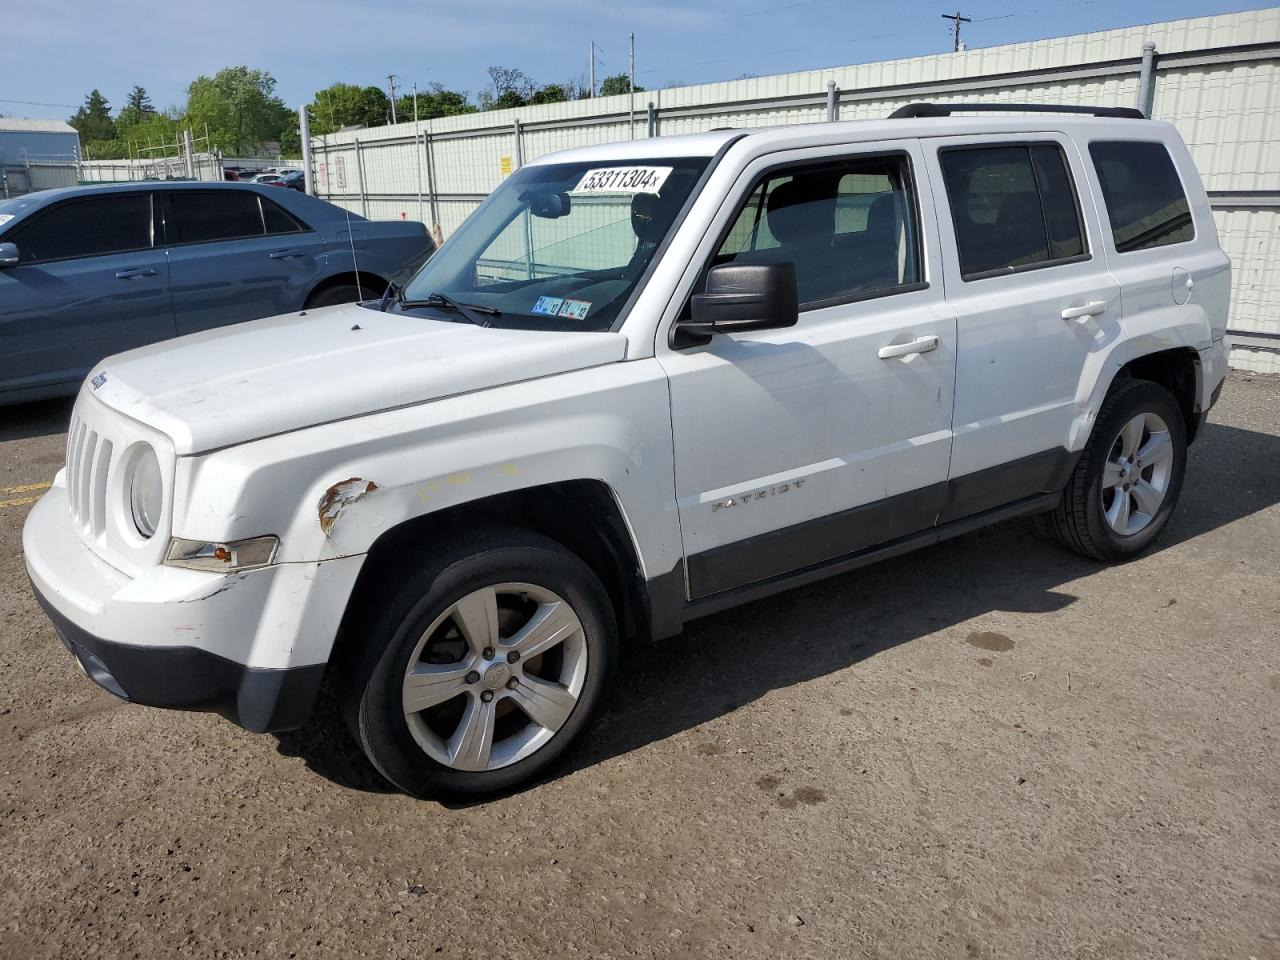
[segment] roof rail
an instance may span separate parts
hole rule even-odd
[[[990,111],[1005,112],[1063,113],[1085,114],[1100,117],[1135,119],[1147,119],[1139,109],[1126,107],[1096,107],[1076,105],[998,103],[944,103],[918,102],[905,105],[895,110],[889,115],[889,119],[950,116],[954,112],[986,112]]]

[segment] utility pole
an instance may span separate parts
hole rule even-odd
[[[629,136],[634,140],[634,119],[635,65],[635,50],[634,31],[629,36],[629,86],[628,91],[629,95],[628,114]]]
[[[595,67],[596,63],[595,46],[595,42],[591,40],[589,52],[589,97],[595,97],[596,83]]]
[[[953,34],[954,40],[953,51],[958,52],[962,49],[961,36],[961,24],[965,22],[972,22],[970,18],[962,16],[961,12],[958,9],[955,14],[944,14],[940,16],[945,19],[953,20]]]
[[[395,82],[397,78],[393,73],[388,75],[390,97],[391,121],[393,125],[397,123],[396,108]]]

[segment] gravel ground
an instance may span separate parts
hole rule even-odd
[[[29,595],[19,545],[29,485],[48,480],[61,462],[67,403],[0,410],[0,842],[0,957],[34,957],[729,957],[1280,958],[1280,379],[1234,375],[1190,459],[1189,478],[1174,522],[1154,552],[1126,566],[1098,567],[1039,539],[1026,523],[1007,524],[693,624],[680,639],[629,650],[607,712],[556,778],[509,798],[463,808],[413,801],[385,789],[326,710],[310,728],[278,737],[251,735],[218,718],[122,705],[81,677]]]

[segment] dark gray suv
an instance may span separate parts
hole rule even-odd
[[[390,282],[404,283],[435,250],[424,224],[404,221],[371,221],[301,192],[245,183],[145,182],[51,190],[0,203],[0,405],[74,393],[93,365],[103,357],[156,341],[242,321],[379,296]]]

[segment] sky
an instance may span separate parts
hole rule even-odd
[[[45,0],[18,4],[5,13],[4,51],[0,58],[0,113],[14,117],[67,118],[98,87],[116,110],[133,84],[144,85],[157,107],[185,102],[185,88],[195,76],[240,63],[269,71],[278,80],[277,93],[294,108],[334,81],[385,86],[393,73],[404,91],[436,82],[476,95],[488,85],[487,66],[517,67],[542,84],[586,77],[590,40],[600,45],[597,78],[627,71],[628,33],[635,32],[637,85],[655,88],[946,52],[951,49],[951,22],[941,16],[958,8],[974,22],[963,24],[962,37],[970,48],[1271,6],[1239,0],[908,0],[877,4],[847,0],[743,0],[739,3],[669,0],[586,3],[563,0],[366,0],[362,3],[322,0],[279,6],[259,0],[159,3],[134,0]]]

